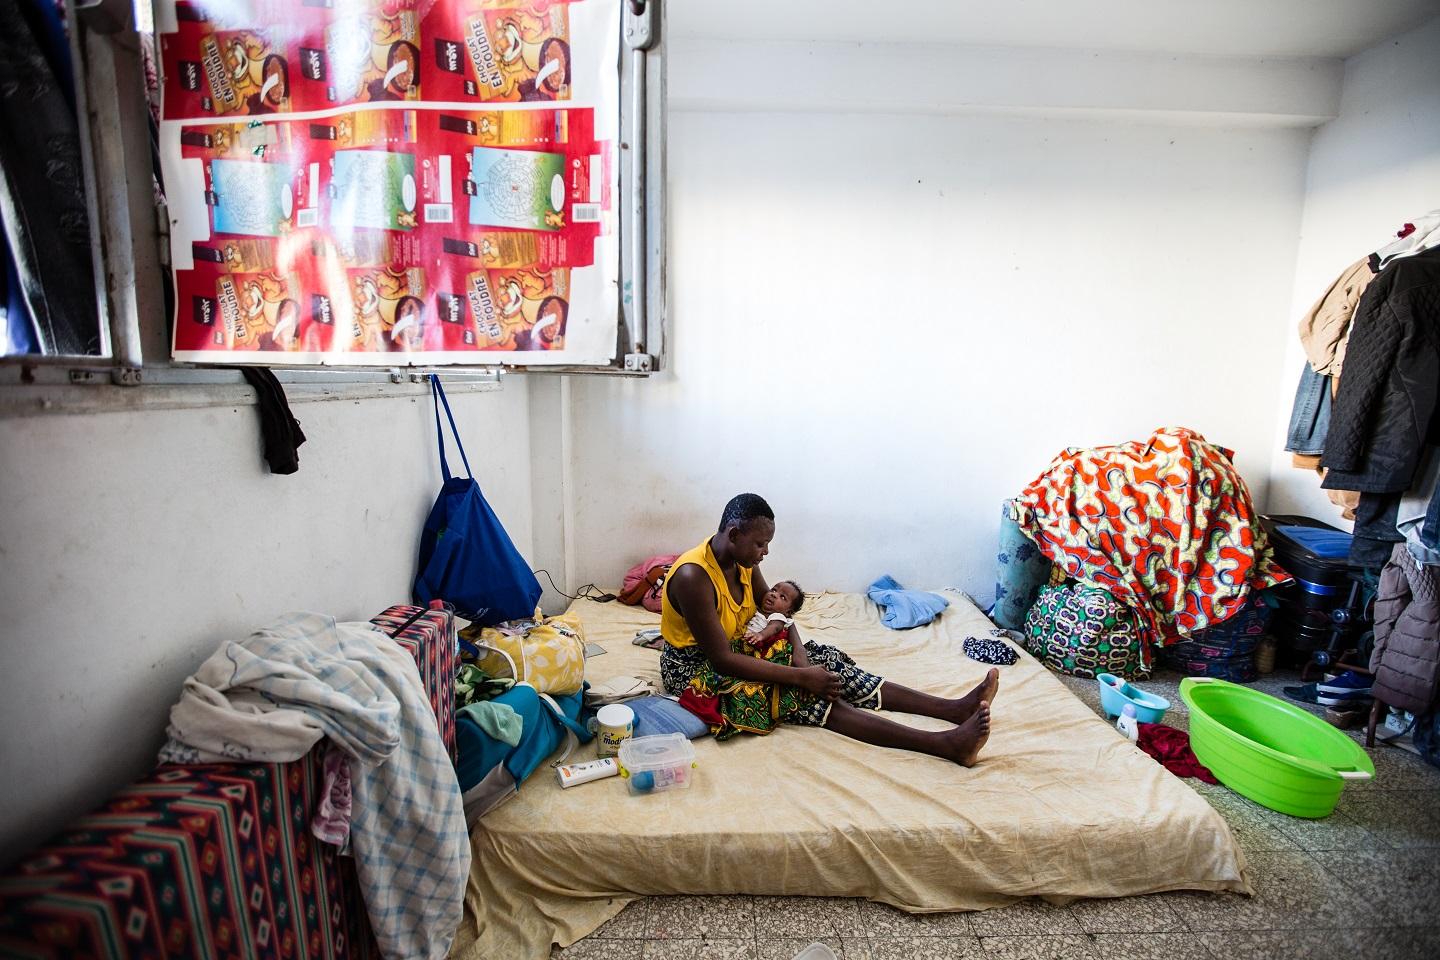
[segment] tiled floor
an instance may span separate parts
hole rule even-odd
[[[1224,816],[1246,854],[1258,892],[1256,898],[1194,893],[1171,893],[1114,900],[1082,901],[1058,908],[1036,900],[978,913],[915,916],[863,900],[734,896],[648,898],[635,903],[593,935],[553,955],[568,960],[789,960],[812,941],[826,942],[843,960],[929,960],[933,958],[1076,958],[1284,960],[1288,958],[1430,960],[1440,956],[1440,771],[1401,749],[1381,746],[1371,752],[1378,772],[1374,782],[1350,784],[1331,818],[1309,822],[1269,811],[1222,787],[1188,781]],[[1172,700],[1166,722],[1188,728],[1188,714],[1178,694],[1179,676],[1163,674],[1143,686]],[[1098,712],[1096,683],[1061,677],[1068,687]],[[1276,674],[1255,686],[1277,696],[1296,676]]]

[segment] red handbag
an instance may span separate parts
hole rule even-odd
[[[648,610],[659,613],[662,607],[664,582],[670,568],[677,559],[679,555],[656,555],[636,564],[626,573],[618,600],[629,605],[642,605]]]

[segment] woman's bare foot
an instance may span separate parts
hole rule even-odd
[[[981,750],[987,741],[990,733],[990,722],[989,705],[987,701],[981,700],[969,720],[946,733],[940,735],[942,744],[941,755],[955,762],[968,767],[974,765],[978,759]]]
[[[987,673],[983,681],[968,693],[962,697],[952,701],[953,711],[947,716],[942,718],[958,725],[965,723],[973,716],[980,704],[993,702],[998,689],[999,679],[999,670],[993,666]]]

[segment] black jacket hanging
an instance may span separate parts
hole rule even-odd
[[[1390,263],[1367,288],[1357,308],[1320,465],[1330,470],[1322,487],[1374,493],[1399,493],[1409,488],[1426,442],[1440,441],[1440,419],[1435,416],[1440,395],[1440,246]]]

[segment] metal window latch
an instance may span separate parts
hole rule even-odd
[[[119,386],[137,386],[143,384],[143,371],[137,367],[125,365],[118,365],[105,370],[90,368],[74,368],[68,371],[68,382],[75,385],[101,385],[107,382]],[[29,382],[34,382],[32,376]]]
[[[654,356],[646,353],[631,353],[624,356],[624,368],[626,372],[649,373],[654,370]]]
[[[655,7],[657,0],[629,0],[624,19],[624,34],[627,47],[632,50],[647,50],[654,44],[654,31],[656,16]]]

